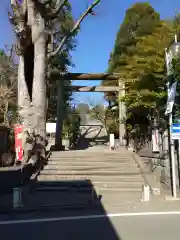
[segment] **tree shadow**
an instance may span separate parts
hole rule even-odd
[[[103,126],[101,125],[87,125],[80,128],[83,129],[83,127],[85,131],[80,136],[76,146],[73,150],[82,150],[86,149],[95,145],[103,145],[107,143],[108,141],[108,136],[100,136],[101,133],[103,129]],[[94,132],[95,134],[96,135],[92,137],[88,137],[89,134],[93,135]],[[98,133],[97,131],[98,129]]]
[[[108,218],[107,214],[101,202],[102,196],[97,194],[91,181],[90,180],[54,181],[37,181],[33,180],[26,191],[22,193],[23,207],[24,211],[23,216],[17,213],[8,213],[8,218],[6,215],[6,220],[26,218],[42,219],[50,218],[51,221],[43,222],[29,223],[23,226],[21,225],[4,225],[0,233],[8,239],[14,236],[18,239],[21,239],[25,235],[27,240],[32,239],[52,239],[52,236],[59,235],[62,240],[72,240],[76,239],[81,240],[87,239],[88,240],[92,239],[115,240],[121,240],[112,224]],[[56,218],[56,222],[51,220]],[[0,219],[2,216],[0,213]]]

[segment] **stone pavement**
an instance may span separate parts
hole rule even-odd
[[[141,195],[142,185],[146,183],[144,178],[137,163],[130,152],[122,146],[117,149],[112,151],[106,146],[95,146],[85,150],[53,152],[51,157],[39,176],[38,177],[38,181],[34,186],[33,191],[27,191],[23,192],[23,203],[25,207],[52,207],[67,208],[71,207],[76,208],[81,207],[88,208],[94,205],[100,206],[107,211],[118,208],[130,207],[136,205],[142,205],[141,200]],[[0,207],[12,205],[12,195],[0,196]]]
[[[88,198],[96,197],[101,199],[101,202],[104,206],[128,204],[135,202],[140,202],[141,196],[142,184],[145,184],[143,177],[134,158],[132,157],[132,153],[123,147],[121,147],[114,151],[110,151],[107,146],[93,146],[93,147],[83,150],[59,152],[53,152],[50,159],[38,178],[39,186],[41,189],[41,194],[45,195],[49,191],[51,191],[51,201],[47,198],[43,197],[43,201],[50,205],[52,199],[64,198],[65,202],[71,204],[72,200],[79,199],[78,201],[88,201]],[[75,190],[72,193],[73,185]],[[62,191],[66,189],[66,194]],[[78,187],[79,191],[76,191]]]

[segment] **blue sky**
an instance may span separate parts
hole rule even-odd
[[[72,53],[72,59],[76,67],[69,70],[72,72],[103,72],[107,70],[109,55],[113,47],[117,32],[124,17],[126,9],[138,1],[128,0],[101,0],[101,4],[96,8],[97,16],[94,17],[92,16],[87,17],[81,26],[81,30],[77,38],[78,44],[76,51]],[[0,17],[0,49],[6,44],[11,44],[14,40],[13,34],[7,17],[8,3],[11,0],[1,0]],[[180,4],[179,0],[152,0],[148,2],[161,14],[161,18],[165,18],[172,17],[176,11],[180,10]],[[99,93],[77,93],[74,95],[76,103],[80,102],[84,102],[99,103],[103,101],[103,95]],[[88,4],[92,3],[93,0],[70,0],[73,10],[73,15],[75,19],[78,19],[79,15],[84,11]],[[84,81],[80,82],[75,82],[75,84],[80,85],[86,85],[90,86],[99,84],[98,81]]]

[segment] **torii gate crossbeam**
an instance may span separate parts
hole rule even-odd
[[[56,133],[55,148],[59,150],[63,148],[62,143],[62,137],[63,115],[63,90],[64,86],[66,88],[65,83],[64,85],[65,80],[101,80],[114,81],[118,81],[119,86],[101,86],[103,85],[90,87],[86,86],[73,86],[69,87],[77,91],[86,92],[119,92],[119,98],[125,94],[125,90],[123,82],[121,79],[119,74],[97,73],[59,73],[58,71],[54,71],[50,74],[57,76],[56,77],[58,81],[58,90],[57,111]],[[120,144],[124,145],[124,140],[125,128],[124,124],[121,123],[121,121],[124,117],[126,110],[125,112],[125,107],[123,103],[119,101],[119,136]]]

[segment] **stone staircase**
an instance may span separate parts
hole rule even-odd
[[[136,163],[130,152],[123,148],[112,151],[106,148],[95,147],[90,150],[67,151],[63,152],[53,152],[51,157],[39,176],[38,177],[38,181],[37,190],[39,187],[39,191],[51,191],[51,198],[58,198],[64,199],[64,203],[68,201],[68,204],[80,201],[81,202],[92,200],[90,198],[95,196],[96,198],[101,197],[103,204],[116,204],[140,201],[141,195],[142,184],[144,184],[144,180]],[[64,197],[57,196],[57,192]]]

